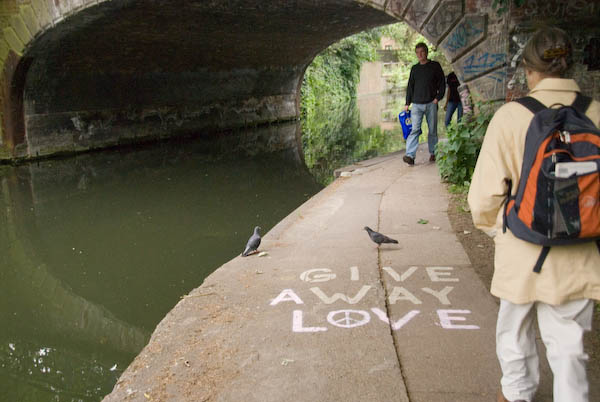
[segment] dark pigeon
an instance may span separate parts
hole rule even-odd
[[[259,233],[261,229],[258,225],[254,228],[254,232],[253,234],[249,239],[247,243],[246,247],[242,254],[243,257],[247,256],[256,252],[261,242],[261,237]]]
[[[397,240],[390,238],[385,235],[372,230],[369,227],[365,226],[364,228],[367,232],[372,241],[376,243],[379,247],[382,243],[393,243],[397,244],[398,242]]]

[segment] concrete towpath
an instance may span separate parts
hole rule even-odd
[[[420,150],[414,168],[403,164],[400,153],[363,162],[304,204],[265,235],[260,248],[267,256],[238,257],[223,265],[206,279],[203,284],[181,300],[156,328],[150,342],[125,372],[106,401],[249,401],[437,402],[448,401],[472,402],[495,401],[500,375],[495,355],[494,331],[497,305],[473,270],[447,218],[448,198],[435,164],[427,162],[427,153]],[[368,226],[398,240],[399,244],[374,245],[362,227]],[[548,386],[543,386],[537,401],[550,401]]]

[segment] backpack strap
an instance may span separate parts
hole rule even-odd
[[[578,111],[583,114],[585,114],[592,101],[592,98],[585,96],[578,92],[574,101],[571,106]]]
[[[504,206],[503,221],[502,229],[503,233],[506,233],[507,225],[508,205],[512,198],[513,200],[512,191],[512,180],[508,179],[504,179],[507,186],[507,195]],[[599,248],[600,246],[600,240],[599,242]]]
[[[537,261],[535,265],[534,264],[533,272],[538,273],[540,273],[543,264],[550,250],[550,246],[543,246]],[[596,243],[599,253],[600,251],[600,240],[597,240]]]
[[[546,106],[536,99],[530,96],[527,96],[514,100],[518,103],[524,106],[530,110],[534,114],[547,108]],[[571,106],[575,109],[579,111],[580,113],[585,114],[592,101],[592,98],[581,94],[582,93],[577,92],[576,97]]]
[[[533,272],[538,273],[540,273],[543,264],[550,250],[550,246],[543,246],[537,261],[535,265],[534,264]]]
[[[534,114],[548,108],[545,105],[536,99],[530,96],[526,96],[518,99],[516,99],[516,102],[524,106],[528,109]]]

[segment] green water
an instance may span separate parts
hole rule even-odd
[[[355,100],[343,104],[335,105],[323,104],[303,121],[303,131],[302,140],[306,164],[319,182],[323,184],[329,184],[334,178],[333,173],[335,169],[351,165],[356,162],[397,151],[405,148],[405,143],[397,116],[401,108],[399,99],[383,94],[378,94],[383,99],[382,104],[388,106],[384,109],[372,110],[360,110]],[[369,120],[380,122],[364,128],[361,123],[361,114],[370,113],[375,115]]]
[[[142,148],[79,155],[73,158],[46,160],[16,167],[0,166],[0,402],[99,401],[111,391],[117,379],[143,347],[157,324],[184,295],[201,284],[204,278],[221,265],[240,254],[255,225],[262,226],[263,234],[333,179],[333,169],[403,148],[400,129],[361,128],[356,103],[352,103],[320,112],[304,123],[303,148],[300,139],[300,125],[295,123],[226,135],[219,139],[156,144]]]
[[[282,127],[283,133],[274,128],[268,133],[291,139],[272,154],[254,156],[234,151],[237,142],[164,144],[129,152],[104,152],[1,169],[0,234],[0,401],[98,401],[111,390],[118,377],[145,344],[154,328],[181,297],[200,284],[207,275],[242,251],[255,225],[260,225],[265,233],[298,206],[322,188],[303,164],[294,134],[295,127]],[[259,152],[261,146],[247,148],[251,152]]]

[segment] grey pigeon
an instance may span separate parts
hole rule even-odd
[[[397,240],[390,238],[385,235],[375,231],[366,226],[364,228],[367,232],[372,241],[376,243],[379,247],[382,243],[393,243],[397,244],[398,242]]]
[[[247,243],[246,247],[242,254],[243,257],[247,256],[256,252],[261,242],[261,237],[259,233],[261,229],[258,225],[254,228],[254,232],[253,234],[249,239]]]

